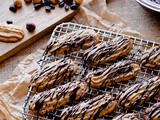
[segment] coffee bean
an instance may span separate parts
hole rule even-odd
[[[11,20],[7,20],[6,23],[9,24],[13,24],[13,21]]]
[[[51,6],[45,6],[45,8],[46,12],[50,12],[51,10]]]
[[[69,6],[66,4],[65,3],[64,7],[67,12],[69,10]]]
[[[63,7],[65,3],[62,1],[63,2],[59,2],[59,7]]]
[[[12,4],[11,6],[10,4],[9,10],[13,12],[16,12],[17,11],[17,7],[16,6]]]
[[[42,6],[42,4],[40,3],[34,5],[35,10],[37,10],[41,8]]]
[[[45,3],[44,4],[48,6],[51,4],[50,0],[45,0]]]
[[[36,29],[36,25],[33,23],[27,23],[26,25],[26,29],[30,32],[32,32]]]
[[[51,9],[53,9],[54,11],[55,7],[53,4],[52,4],[50,4]]]
[[[69,7],[73,10],[74,10],[78,8],[78,5],[77,4],[73,4]]]

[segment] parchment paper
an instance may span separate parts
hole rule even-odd
[[[0,120],[18,120],[22,118],[22,107],[24,103],[25,98],[28,91],[29,83],[31,74],[39,67],[37,63],[37,61],[41,58],[42,54],[44,51],[43,49],[39,49],[34,53],[31,54],[27,57],[21,62],[18,65],[13,73],[11,78],[0,85]],[[106,5],[106,1],[104,0],[84,0],[84,2],[81,7],[79,13],[73,18],[72,22],[74,22],[82,24],[100,28],[117,32],[128,34],[134,36],[142,37],[139,33],[130,29],[127,22],[120,17],[113,13],[109,11]]]

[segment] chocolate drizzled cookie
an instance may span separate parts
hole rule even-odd
[[[160,68],[160,46],[156,46],[158,47],[154,47],[150,49],[145,51],[142,55],[141,60],[142,65],[143,65],[147,67],[156,68]]]
[[[114,64],[108,68],[98,70],[94,72],[88,73],[86,77],[87,84],[88,82],[91,87],[99,88],[102,88],[107,86],[116,84],[117,83],[122,81],[126,81],[134,77],[135,76],[136,76],[140,69],[138,64],[133,63],[132,61],[127,60],[125,61],[118,62]]]
[[[111,96],[107,94],[103,94],[101,95],[100,95],[94,98],[87,100],[76,105],[75,106],[66,108],[62,111],[61,116],[61,120],[95,120],[96,118],[105,116],[105,115],[110,113],[116,108],[117,102],[114,98],[114,97]]]
[[[47,47],[47,51],[51,54],[55,54],[53,55],[60,54],[69,53],[71,51],[75,50],[86,49],[92,46],[93,45],[97,44],[99,39],[98,40],[99,36],[98,38],[98,32],[97,34],[94,30],[88,29],[84,30],[80,30],[74,31],[70,33],[67,33],[57,38],[52,38]]]
[[[47,88],[48,89],[52,87],[59,82],[63,80],[69,79],[74,75],[77,70],[77,66],[71,59],[65,58],[66,59],[61,59],[47,64],[40,69],[39,69],[33,74],[31,78],[31,82],[30,82],[33,87],[34,87],[39,91],[41,91]]]
[[[129,113],[125,114],[122,114],[112,119],[113,120],[140,120],[138,118],[138,114],[134,113]]]
[[[131,50],[133,45],[133,41],[130,39],[126,37],[118,37],[108,42],[103,42],[98,44],[93,47],[86,50],[83,57],[84,62],[90,65],[96,65],[103,64],[107,62],[116,60],[119,56],[120,57],[127,55]]]
[[[33,96],[29,101],[29,108],[33,113],[41,115],[45,115],[48,111],[49,112],[53,111],[63,106],[69,102],[72,102],[81,98],[86,94],[88,88],[85,82],[77,81],[73,81],[61,86],[54,88],[50,90],[39,93]]]
[[[145,115],[145,119],[148,120],[160,120],[160,102],[158,103],[156,103],[151,106],[151,107],[146,109]]]
[[[129,87],[130,88],[126,88],[124,92],[120,95],[119,99],[119,103],[122,107],[123,106],[127,108],[130,108],[138,106],[146,102],[155,97],[160,95],[160,77],[158,76],[151,78],[146,81],[141,82]]]

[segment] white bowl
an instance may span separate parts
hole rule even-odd
[[[147,8],[157,12],[160,12],[160,4],[158,4],[150,0],[137,0],[138,3]]]

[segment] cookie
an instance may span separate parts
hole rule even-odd
[[[127,55],[131,51],[133,44],[133,40],[129,39],[131,38],[123,37],[118,37],[108,42],[103,42],[98,44],[93,47],[90,48],[85,51],[83,58],[84,62],[90,65],[99,65],[103,64],[107,62],[113,61],[120,57]]]
[[[150,49],[145,51],[142,55],[141,60],[142,65],[146,67],[155,68],[160,68],[160,46],[156,46],[158,47],[154,47]]]
[[[97,34],[94,30],[88,29],[84,30],[79,30],[71,32],[72,33],[67,33],[57,38],[55,38],[51,39],[49,43],[48,44],[47,49],[48,53],[56,55],[59,54],[69,53],[69,52],[82,49],[86,49],[92,46],[93,45],[97,44],[99,39],[98,40],[99,36],[98,38],[98,32]]]
[[[61,120],[96,120],[96,118],[105,116],[105,115],[110,113],[116,108],[117,102],[114,98],[114,97],[111,96],[107,94],[103,94],[101,95],[100,95],[91,99],[85,101],[78,104],[74,106],[65,108],[62,112],[61,115]]]
[[[116,83],[129,80],[135,76],[136,76],[140,69],[139,65],[135,63],[131,62],[133,61],[125,60],[127,61],[121,61],[116,63],[111,66],[104,69],[101,69],[87,74],[86,78],[85,78],[87,82],[91,87],[98,88],[103,88],[107,86],[116,84]]]
[[[158,103],[156,103],[151,106],[151,107],[146,109],[145,114],[145,119],[148,120],[160,120],[160,102]]]
[[[151,78],[147,80],[136,84],[125,89],[123,93],[122,92],[119,98],[119,103],[120,105],[125,107],[129,109],[130,108],[131,108],[141,105],[146,102],[150,100],[150,99],[160,95],[160,77],[158,76]]]
[[[58,87],[54,88],[50,90],[39,93],[33,96],[29,101],[29,108],[34,114],[43,115],[47,114],[47,112],[50,112],[55,110],[65,105],[69,102],[72,102],[81,98],[86,94],[88,88],[85,82],[77,81],[73,81]]]
[[[71,78],[76,72],[78,67],[77,66],[71,59],[65,58],[66,59],[61,59],[47,64],[40,69],[37,69],[35,73],[33,74],[31,78],[31,82],[30,82],[33,87],[36,88],[37,91],[42,91],[46,89],[47,87],[47,89],[51,88],[55,85],[62,81],[63,80],[71,79]]]
[[[138,118],[138,114],[134,113],[129,113],[125,114],[122,114],[112,119],[113,120],[140,120]]]
[[[16,42],[22,40],[24,36],[24,33],[22,29],[15,25],[11,24],[0,23],[0,41],[5,42]]]

